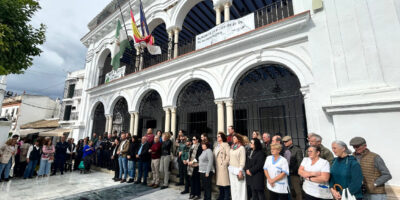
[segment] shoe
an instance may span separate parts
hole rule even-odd
[[[141,182],[142,181],[138,181],[134,182],[134,184],[140,184]]]
[[[143,182],[142,185],[147,186],[147,182]]]
[[[123,179],[119,182],[122,183],[126,182],[126,179]]]
[[[128,180],[127,183],[133,183],[134,182],[134,178],[133,180],[132,178]]]
[[[160,187],[159,186],[158,184],[155,184],[151,187],[156,188]]]
[[[56,173],[53,173],[49,176],[53,176],[57,174]]]
[[[61,172],[61,176],[62,175],[65,173]]]
[[[152,187],[156,184],[153,183],[147,186]]]
[[[195,196],[194,195],[190,195],[189,199],[193,199]]]
[[[182,191],[181,194],[185,194],[189,193],[189,191]]]
[[[184,183],[176,183],[176,186],[180,186],[184,185]]]
[[[9,178],[5,178],[4,181],[8,182],[9,180]]]
[[[161,186],[160,189],[162,190],[168,188],[168,186]]]
[[[193,199],[194,200],[200,199],[200,196],[194,196]]]
[[[113,180],[116,182],[121,181],[121,179],[117,178]]]

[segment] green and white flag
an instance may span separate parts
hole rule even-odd
[[[118,20],[115,37],[116,41],[114,42],[112,54],[112,58],[111,65],[112,65],[114,70],[117,70],[120,66],[120,57],[121,59],[126,48],[129,48],[129,41],[125,31],[122,28],[122,24],[121,26],[120,20]]]

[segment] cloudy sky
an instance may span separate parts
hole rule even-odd
[[[46,42],[41,48],[43,51],[40,57],[35,57],[33,66],[26,71],[23,75],[9,75],[7,78],[7,90],[15,92],[19,94],[25,91],[29,94],[36,94],[49,96],[52,98],[62,97],[64,87],[65,79],[67,72],[83,69],[85,64],[86,48],[79,40],[88,32],[87,24],[112,0],[40,0],[42,9],[38,11],[32,21],[32,23],[36,28],[41,22],[47,26],[46,37]]]

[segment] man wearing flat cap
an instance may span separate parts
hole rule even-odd
[[[391,179],[392,177],[382,158],[377,154],[370,151],[367,146],[365,139],[361,137],[355,137],[351,139],[350,144],[356,150],[353,154],[361,165],[362,172],[364,177],[363,184],[366,188],[366,192],[364,195],[364,200],[385,200],[386,198],[385,183]]]
[[[290,151],[290,159],[288,160],[289,166],[291,188],[292,192],[291,193],[294,199],[298,200],[302,200],[302,192],[300,178],[298,174],[298,170],[303,159],[303,155],[302,151],[298,146],[294,145],[291,136],[286,136],[282,138],[282,140],[286,150]]]

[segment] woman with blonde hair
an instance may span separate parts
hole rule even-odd
[[[231,147],[230,154],[230,158],[228,170],[229,170],[229,176],[231,187],[231,194],[232,200],[247,200],[247,190],[246,185],[245,174],[244,170],[246,158],[246,151],[244,147],[244,140],[242,135],[236,133],[232,138],[233,143]]]
[[[38,173],[38,177],[44,176],[45,177],[49,175],[51,167],[51,162],[52,164],[54,160],[55,148],[53,144],[52,146],[52,141],[48,136],[45,140],[45,142],[42,148],[42,154],[40,163],[40,167]]]
[[[270,200],[285,200],[289,199],[288,188],[288,180],[287,178],[289,174],[289,168],[287,160],[279,154],[282,149],[282,145],[278,144],[271,144],[271,156],[268,156],[265,162],[264,167],[264,173],[267,179],[267,187],[270,192]]]
[[[16,140],[12,139],[9,139],[0,149],[0,177],[3,172],[3,170],[5,170],[5,174],[4,175],[5,181],[9,181],[10,167],[11,169],[12,162],[12,158],[15,156],[16,152]],[[1,178],[0,181],[1,183]]]

